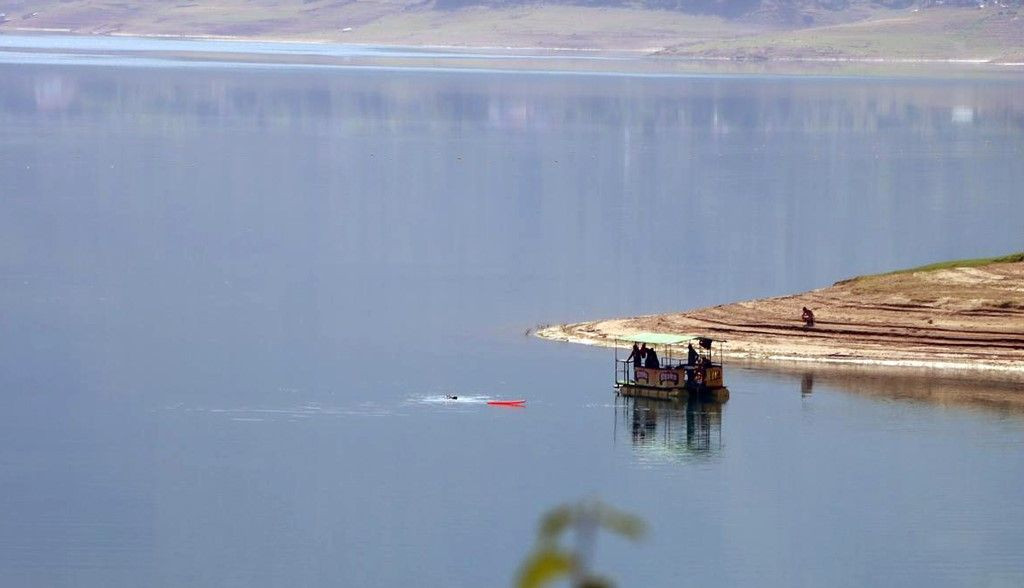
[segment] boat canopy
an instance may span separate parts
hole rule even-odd
[[[646,344],[669,345],[673,345],[678,344],[698,338],[698,336],[678,334],[669,334],[645,332],[631,334],[628,340]]]
[[[690,341],[699,341],[702,347],[709,348],[713,339],[701,335],[687,334],[654,333],[650,332],[638,332],[622,340],[647,344],[664,345],[675,345]],[[713,340],[721,343],[726,342],[723,340]]]

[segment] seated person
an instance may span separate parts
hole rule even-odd
[[[806,327],[814,327],[815,319],[813,311],[806,307],[802,307],[802,315],[801,317],[804,322]]]

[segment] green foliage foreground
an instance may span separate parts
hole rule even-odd
[[[640,518],[617,510],[597,501],[589,501],[554,508],[545,515],[541,522],[536,546],[521,566],[516,584],[520,588],[535,588],[568,577],[575,588],[607,588],[613,585],[609,580],[595,575],[589,569],[590,559],[598,530],[603,529],[634,540],[642,538],[646,532],[646,525]],[[574,531],[576,542],[574,550],[567,550],[559,543],[567,531]]]

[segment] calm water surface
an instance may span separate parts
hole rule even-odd
[[[991,408],[941,405],[886,394],[884,382],[859,393],[857,382],[736,367],[726,372],[733,397],[725,406],[682,407],[616,399],[609,352],[547,343],[523,335],[538,323],[655,312],[800,291],[854,275],[940,260],[1018,251],[1024,228],[1024,80],[700,76],[646,77],[235,66],[115,68],[80,64],[19,64],[8,58],[0,70],[0,583],[13,586],[507,586],[532,543],[539,514],[558,503],[595,496],[646,518],[652,533],[641,545],[601,538],[595,566],[622,585],[819,586],[1020,586],[1024,580],[1024,416]],[[528,398],[525,410],[499,410],[480,403],[485,397]]]

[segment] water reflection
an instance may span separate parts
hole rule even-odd
[[[0,89],[0,121],[14,105],[32,106],[34,110],[73,109],[81,116],[121,119],[124,110],[185,117],[179,123],[201,125],[207,117],[246,119],[267,123],[270,117],[291,125],[332,118],[337,123],[362,123],[378,127],[419,129],[456,116],[462,124],[510,130],[609,125],[629,127],[639,140],[682,131],[703,131],[715,136],[754,131],[767,141],[775,131],[800,132],[846,131],[875,132],[897,129],[932,135],[952,135],[966,126],[998,133],[1024,130],[1024,106],[1015,97],[1020,88],[1015,84],[964,80],[960,86],[946,88],[943,82],[907,80],[882,86],[861,86],[854,91],[837,81],[802,82],[786,79],[742,79],[706,77],[682,80],[538,78],[525,84],[511,84],[499,74],[482,79],[449,71],[429,77],[412,73],[389,75],[367,72],[344,76],[283,71],[266,73],[257,78],[240,72],[214,74],[183,71],[114,71],[105,69],[56,67],[26,74],[23,69],[0,65],[6,81]],[[613,90],[642,89],[643,103]]]
[[[814,380],[814,376],[813,372],[805,372],[801,378],[801,397],[807,397],[813,394],[813,390]]]
[[[744,362],[746,366],[755,367],[761,373],[773,373],[791,377],[796,381],[802,398],[809,398],[816,389],[823,386],[887,401],[925,403],[950,407],[968,408],[1024,417],[1024,374],[990,372],[952,371],[909,368],[891,368],[867,366],[821,365],[814,366],[772,363]]]
[[[692,307],[814,287],[854,274],[1012,249],[1024,217],[1021,82],[1008,83],[700,78],[670,80],[432,73],[73,68],[0,65],[0,304],[3,335],[0,339],[0,521],[0,569],[22,568],[9,585],[282,585],[493,585],[534,534],[531,512],[587,488],[608,488],[608,500],[624,504],[642,491],[648,518],[693,522],[667,529],[649,555],[676,566],[619,567],[640,584],[665,585],[695,569],[695,583],[789,586],[799,563],[812,562],[804,585],[829,585],[828,579],[905,577],[926,586],[956,558],[988,570],[1020,569],[1021,530],[999,524],[1020,519],[1020,428],[916,407],[930,429],[875,428],[885,410],[872,401],[829,405],[831,386],[887,397],[923,385],[797,368],[793,375],[729,374],[741,395],[730,403],[729,451],[724,451],[723,407],[627,400],[615,410],[575,411],[607,386],[607,355],[552,347],[518,336],[524,325]],[[520,411],[424,409],[407,404],[422,393],[495,394],[530,389],[531,407]],[[689,504],[656,500],[679,489],[674,471],[690,473],[695,495],[728,496],[731,507],[694,511]],[[922,538],[966,532],[962,544],[907,540],[908,528]],[[625,460],[606,456],[608,416]],[[574,427],[575,443],[552,443],[551,432]],[[449,390],[452,380],[501,388]]]
[[[616,407],[616,439],[618,443],[620,431],[626,431],[634,448],[646,459],[656,458],[671,461],[684,460],[695,455],[718,453],[722,448],[722,417],[724,406],[719,403],[700,402],[695,400],[678,402],[640,398],[622,397]]]
[[[66,111],[75,99],[78,91],[78,85],[76,80],[67,76],[55,75],[47,75],[36,78],[34,85],[34,93],[36,109],[40,112],[51,111]]]
[[[36,272],[39,231],[54,246],[49,261],[66,277],[93,260],[135,262],[132,251],[191,269],[196,263],[178,244],[204,239],[203,254],[235,288],[267,269],[269,253],[289,246],[288,271],[301,259],[334,264],[370,264],[372,273],[423,271],[423,276],[398,276],[402,283],[432,284],[439,271],[510,277],[507,288],[537,293],[519,319],[529,323],[684,308],[817,287],[847,276],[947,258],[1005,252],[1013,248],[1024,206],[1014,190],[1024,182],[1020,160],[1024,115],[1018,82],[900,80],[895,82],[737,78],[651,79],[373,72],[168,70],[0,66],[0,125],[7,131],[0,144],[0,173],[15,209],[0,215],[0,263],[15,273]],[[701,273],[728,266],[732,270],[694,289],[675,272],[645,272],[634,263],[636,250],[661,250],[663,264],[686,264]],[[946,237],[953,234],[975,234],[969,246]],[[536,305],[561,298],[557,309],[538,311]],[[328,274],[317,268],[294,268],[305,276]],[[82,280],[105,274],[89,267]]]

